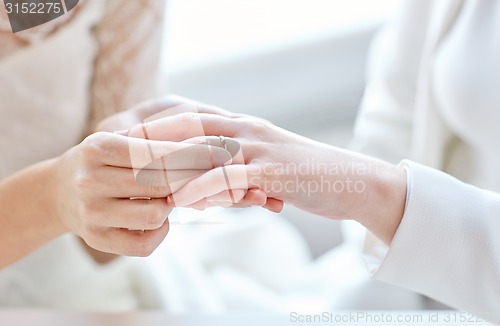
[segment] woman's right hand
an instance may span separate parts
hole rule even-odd
[[[171,201],[180,207],[212,201],[222,193],[228,202],[234,202],[232,194],[235,190],[258,189],[265,193],[267,197],[291,204],[306,211],[334,219],[353,219],[363,224],[382,240],[389,244],[403,216],[406,197],[407,179],[404,168],[381,161],[374,158],[327,145],[305,138],[261,120],[249,117],[233,118],[210,114],[187,113],[153,121],[145,124],[148,128],[152,139],[188,138],[183,143],[199,144],[210,143],[238,153],[235,157],[232,165],[214,169],[192,181],[171,196]],[[204,132],[203,138],[191,131],[199,124]],[[176,125],[184,125],[183,133],[175,134]]]
[[[89,136],[82,143],[68,151],[54,162],[53,169],[53,179],[49,188],[52,205],[51,213],[58,219],[65,228],[81,237],[92,247],[101,251],[130,256],[148,256],[162,242],[169,230],[168,215],[172,209],[166,198],[189,181],[214,167],[221,166],[231,162],[231,154],[224,149],[202,145],[188,145],[179,143],[132,138],[112,133],[100,132]]]

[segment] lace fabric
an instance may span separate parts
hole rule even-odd
[[[159,57],[161,48],[162,28],[165,1],[151,0],[109,0],[104,16],[100,24],[96,27],[95,32],[100,48],[94,67],[94,76],[91,88],[92,97],[91,102],[92,108],[89,125],[91,129],[102,119],[112,114],[129,108],[138,102],[151,98],[157,94],[157,84],[159,73]]]

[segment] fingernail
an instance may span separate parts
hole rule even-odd
[[[217,167],[224,166],[232,163],[232,155],[225,150],[222,150],[218,147],[212,147],[213,163],[214,166]]]

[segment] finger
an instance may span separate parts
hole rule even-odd
[[[274,213],[279,213],[283,210],[284,206],[284,202],[278,199],[272,198],[268,198],[264,206],[263,204],[263,207]]]
[[[214,206],[205,199],[201,199],[201,200],[195,203],[191,204],[185,207],[187,208],[191,208],[193,209],[202,211],[211,206]]]
[[[165,109],[164,116],[170,116],[186,112],[193,112],[200,113],[215,114],[231,118],[237,118],[243,116],[242,114],[239,114],[228,111],[216,106],[211,105],[173,94],[174,95],[169,95],[162,98],[151,101],[153,105],[157,107],[160,106]],[[150,115],[149,122],[156,114],[154,115]],[[155,112],[158,112],[158,109],[155,109]]]
[[[170,200],[177,206],[183,207],[196,202],[204,198],[207,198],[227,190],[228,190],[231,195],[233,189],[248,189],[247,165],[232,165],[230,166],[222,167],[211,170],[199,177],[187,183],[183,188],[169,196]],[[231,201],[234,202],[234,193],[231,197]]]
[[[254,206],[260,206],[265,208],[271,211],[276,213],[280,213],[283,209],[284,205],[283,201],[276,199],[272,198],[268,198],[266,193],[259,189],[251,189],[247,191],[245,196],[238,202],[232,205],[231,207],[236,208],[246,208]]]
[[[106,202],[106,209],[98,208],[99,212],[91,214],[92,218],[91,222],[98,226],[105,227],[124,228],[134,230],[152,230],[160,228],[168,217],[173,208],[168,205],[166,199],[153,199],[149,200],[145,199],[113,199]]]
[[[163,141],[155,141],[137,138],[126,137],[118,134],[101,132],[87,137],[82,144],[86,156],[105,165],[138,169],[144,169],[142,168],[163,170],[168,169],[210,169],[216,166],[220,166],[231,163],[231,154],[222,148],[203,145],[186,144]]]
[[[243,201],[247,203],[252,206],[262,206],[266,203],[267,197],[267,196],[264,191],[263,191],[259,189],[250,189],[244,198]]]
[[[243,116],[240,114],[233,113],[218,107],[200,102],[177,95],[168,95],[141,103],[131,109],[131,110],[139,113],[139,118],[143,120],[142,122],[146,122],[187,112],[200,113],[215,114],[232,118],[237,118]]]
[[[135,107],[130,110],[135,111],[139,111],[142,118],[146,122],[161,118],[175,115],[187,112],[213,114],[231,118],[252,117],[248,115],[231,112],[216,106],[200,102],[174,94],[154,99],[149,101],[140,103]]]
[[[164,198],[183,187],[188,182],[200,176],[209,170],[173,170],[169,171],[151,170],[141,170],[135,174],[133,169],[121,168],[107,166],[97,170],[93,175],[92,183],[96,183],[101,186],[96,187],[94,195],[100,195],[104,197],[117,198],[143,197],[158,198]]]
[[[190,205],[186,206],[186,208],[191,208],[199,210],[204,210],[209,207],[217,206],[226,208],[233,207],[234,203],[231,200],[231,194],[236,202],[238,202],[242,200],[245,195],[246,190],[242,189],[236,189],[232,191],[232,194],[229,191],[224,191],[208,198],[204,198]]]
[[[198,113],[187,112],[146,122],[131,129],[128,134],[129,137],[133,137],[146,139],[163,140],[177,142],[194,137],[223,135],[229,137],[233,137],[240,131],[242,126],[238,119],[234,119],[214,114]]]
[[[246,189],[232,189],[231,191],[227,190],[218,193],[208,198],[206,198],[207,202],[213,205],[226,208],[233,207],[234,204],[237,204],[243,200],[247,191]]]
[[[154,230],[138,231],[131,231],[126,229],[112,228],[107,228],[94,230],[93,234],[83,238],[89,246],[101,251],[120,255],[145,257],[150,255],[159,245],[167,235],[169,230],[169,223],[167,218],[164,224],[159,228]]]
[[[237,118],[243,115],[235,113],[228,111],[216,106],[200,102],[177,95],[176,94],[167,96],[162,100],[165,102],[169,102],[169,115],[179,114],[178,110],[172,112],[171,109],[176,108],[187,103],[189,103],[196,107],[195,111],[188,111],[191,112],[206,113],[211,114],[215,114],[230,118]]]
[[[267,123],[271,123],[267,120],[246,114],[236,113],[220,108],[220,107],[200,102],[174,94],[150,101],[150,111],[152,114],[144,122],[151,121],[163,117],[171,116],[187,112],[212,114],[234,119],[241,118],[249,118],[259,120]],[[157,112],[159,111],[158,107],[164,108],[159,116]]]
[[[246,189],[232,189],[231,191],[227,190],[218,193],[206,199],[209,201],[212,202],[228,202],[232,204],[240,202],[245,196],[248,190]],[[231,195],[232,197],[233,200],[231,200]]]
[[[242,147],[238,141],[232,138],[220,136],[205,136],[201,137],[196,137],[188,139],[181,143],[194,144],[204,144],[212,146],[220,147],[225,149],[232,155],[232,160],[231,164],[244,164],[245,162],[244,156],[243,154]]]
[[[176,170],[179,169],[208,169],[232,163],[232,155],[223,148],[200,144],[198,145],[176,143],[161,141],[147,141],[147,143],[143,140],[128,138],[130,140],[129,145],[129,150],[132,166],[136,169]]]
[[[148,170],[142,170],[136,174],[135,178],[138,184],[139,184],[138,189],[134,189],[134,196],[141,196],[158,197],[159,194],[162,197],[166,197],[182,188],[190,181],[208,172],[210,170],[168,170],[164,171]],[[152,195],[148,195],[148,193],[154,193]],[[154,195],[158,191],[158,195]],[[162,175],[158,175],[159,172]]]
[[[232,205],[233,208],[245,208],[259,206],[261,207],[265,205],[267,198],[267,197],[264,193],[257,189],[252,189],[248,191],[246,195],[241,201],[237,203]]]

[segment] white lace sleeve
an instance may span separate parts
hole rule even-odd
[[[108,0],[106,11],[103,18],[94,32],[99,45],[99,53],[95,61],[94,72],[91,88],[91,93],[90,133],[100,120],[112,114],[129,108],[138,102],[156,96],[159,73],[159,62],[165,1],[153,0]]]

